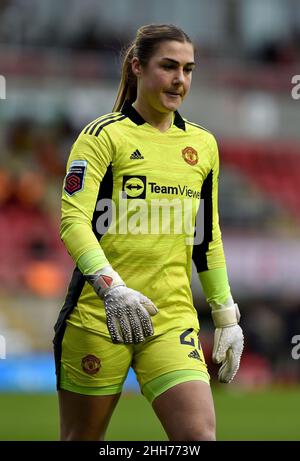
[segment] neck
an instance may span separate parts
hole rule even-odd
[[[132,105],[138,113],[142,116],[145,121],[162,132],[166,131],[171,127],[172,121],[173,112],[162,113],[150,107],[143,104],[137,99]]]

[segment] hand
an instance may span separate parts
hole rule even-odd
[[[242,330],[238,323],[240,319],[240,313],[237,304],[233,304],[233,300],[231,305],[218,305],[212,302],[212,315],[215,326],[214,343],[212,357],[214,363],[222,363],[218,373],[218,378],[221,383],[230,383],[238,371],[244,344],[244,338]]]
[[[106,266],[95,274],[86,276],[100,298],[103,299],[106,312],[107,325],[111,338],[114,343],[139,343],[144,341],[146,337],[153,335],[154,331],[150,315],[156,315],[158,310],[151,300],[137,291],[128,288],[118,274],[113,270],[111,266]]]
[[[107,323],[108,328],[113,341],[119,343],[138,343],[143,342],[145,338],[154,334],[153,326],[150,315],[155,315],[158,311],[152,301],[140,293],[125,286],[117,286],[107,291],[103,298],[106,311]]]

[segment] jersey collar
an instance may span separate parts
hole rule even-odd
[[[125,101],[122,107],[121,112],[137,125],[141,125],[147,122],[143,119],[143,118],[136,110],[129,101]],[[180,115],[179,112],[175,111],[174,116],[174,125],[181,129],[185,131],[185,123],[183,119]]]

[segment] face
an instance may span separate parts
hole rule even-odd
[[[143,68],[140,64],[138,58],[134,58],[132,62],[132,69],[138,79],[138,99],[141,104],[146,105],[150,108],[162,113],[166,113],[177,110],[189,91],[192,77],[192,71],[194,67],[194,52],[192,44],[187,42],[182,43],[177,41],[163,41],[158,47],[155,53],[150,59],[147,65]]]

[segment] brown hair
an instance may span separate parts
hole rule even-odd
[[[121,78],[115,103],[112,111],[119,111],[122,107],[125,101],[134,102],[137,95],[137,81],[136,76],[132,73],[131,62],[133,57],[137,57],[139,60],[142,66],[146,66],[148,62],[155,52],[157,47],[161,42],[169,40],[192,43],[191,39],[189,37],[185,32],[175,25],[161,24],[152,24],[148,25],[145,25],[138,29],[135,40],[133,41],[125,51],[123,61]]]

